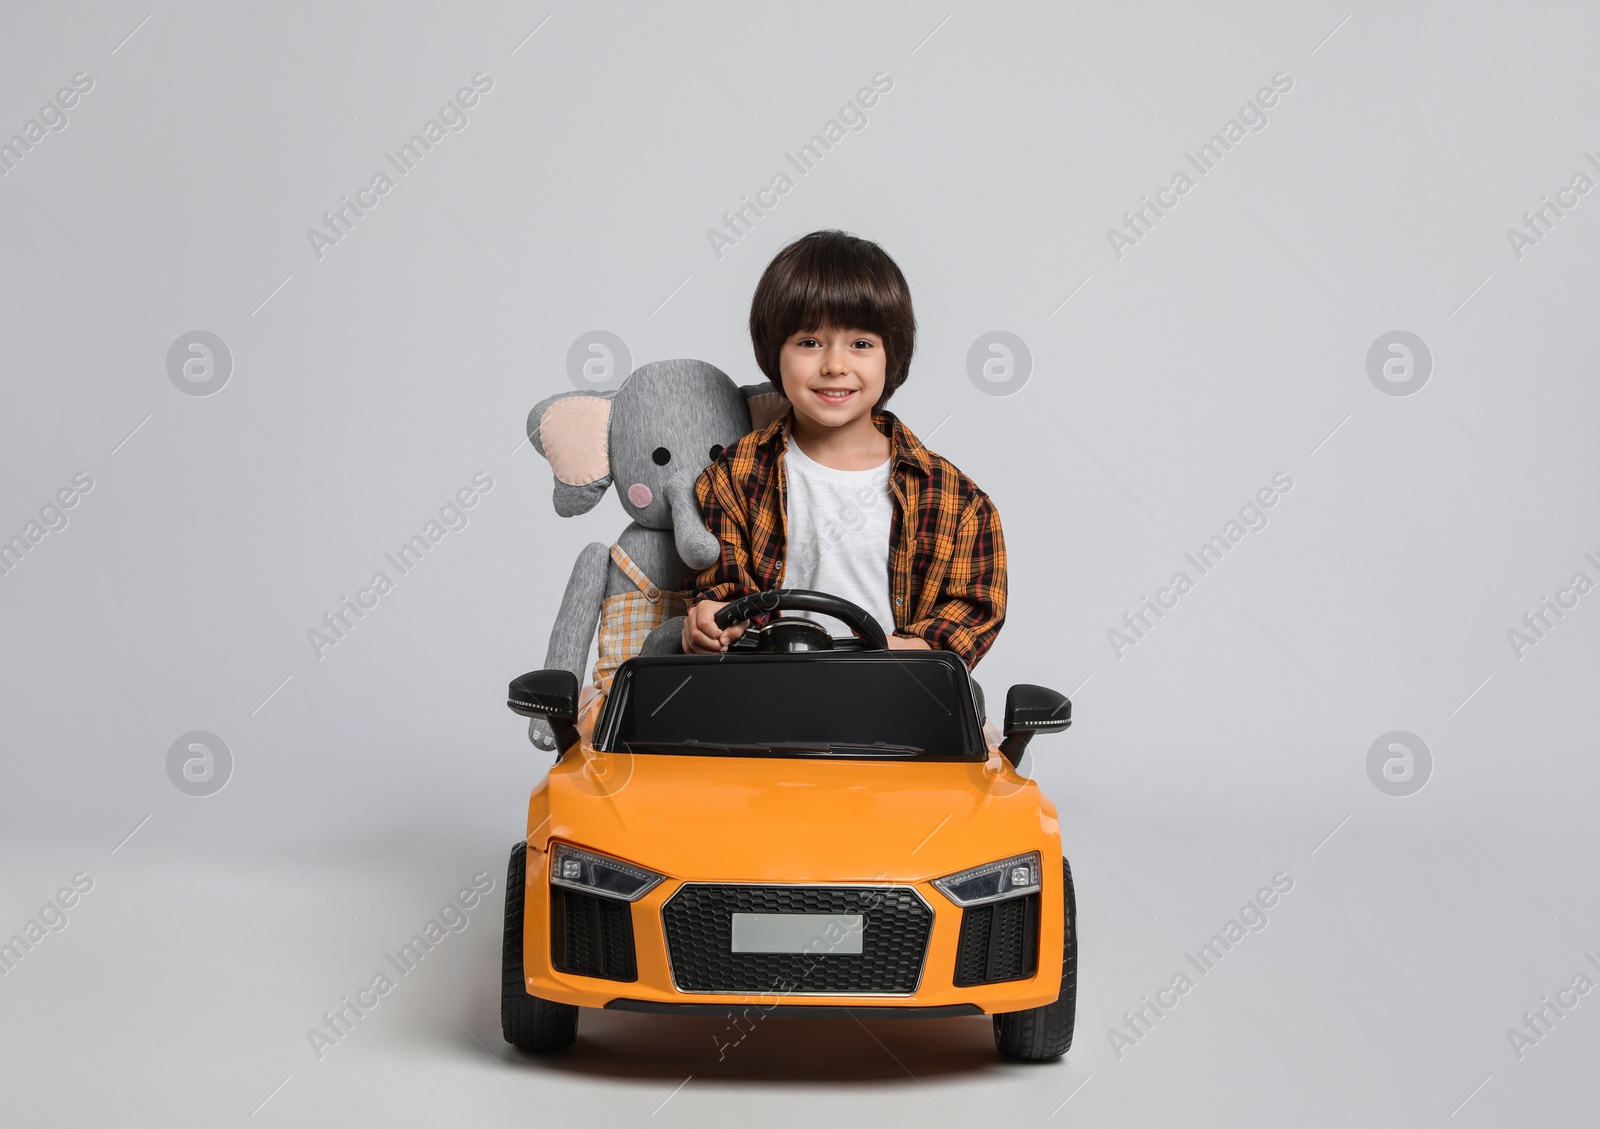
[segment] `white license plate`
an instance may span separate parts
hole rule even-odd
[[[781,953],[862,954],[864,916],[860,914],[787,914],[734,912],[732,916],[731,951],[753,953]]]

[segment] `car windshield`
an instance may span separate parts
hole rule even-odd
[[[647,753],[749,756],[914,759],[974,759],[985,755],[974,718],[967,680],[958,663],[860,655],[724,655],[719,659],[637,660],[618,674],[602,727],[605,748]]]

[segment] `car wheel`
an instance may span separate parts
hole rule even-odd
[[[1069,1049],[1074,1035],[1077,951],[1075,925],[1075,895],[1069,864],[1063,857],[1064,899],[1064,923],[1061,988],[1058,999],[1053,1003],[1017,1012],[996,1014],[992,1019],[997,1050],[1003,1057],[1023,1061],[1048,1061],[1058,1058]]]
[[[527,992],[523,961],[525,880],[528,844],[520,840],[511,850],[507,879],[503,949],[502,1030],[506,1042],[528,1051],[547,1052],[567,1048],[575,1042],[579,1007],[542,999]]]

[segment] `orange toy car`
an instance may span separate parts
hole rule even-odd
[[[508,705],[518,714],[548,718],[557,737],[559,759],[531,795],[526,837],[512,848],[507,885],[502,1006],[503,1037],[520,1048],[548,1052],[574,1043],[580,1007],[683,1014],[736,1013],[926,1017],[990,1014],[1000,1054],[1033,1062],[1058,1058],[1072,1043],[1075,999],[1075,900],[1054,804],[1015,769],[1031,736],[1070,726],[1070,701],[1051,689],[1023,684],[1009,689],[1001,734],[984,722],[981,695],[959,657],[947,651],[888,650],[882,628],[859,606],[827,594],[782,588],[732,601],[717,614],[719,627],[787,609],[822,612],[847,623],[856,638],[835,640],[813,619],[777,616],[719,655],[639,655],[619,667],[608,694],[579,708],[577,679],[565,669],[532,672],[511,683]]]

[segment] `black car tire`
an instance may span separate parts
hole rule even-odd
[[[1077,948],[1075,925],[1075,895],[1069,863],[1063,857],[1064,901],[1064,923],[1061,988],[1058,999],[1053,1003],[1021,1011],[993,1015],[993,1026],[996,1045],[1001,1056],[1019,1061],[1042,1062],[1057,1059],[1070,1048],[1074,1031],[1076,986]]]
[[[527,992],[523,961],[524,931],[524,910],[527,852],[527,843],[519,840],[511,850],[507,876],[503,948],[502,1035],[508,1043],[528,1051],[547,1052],[565,1049],[575,1043],[579,1007],[542,999]]]

